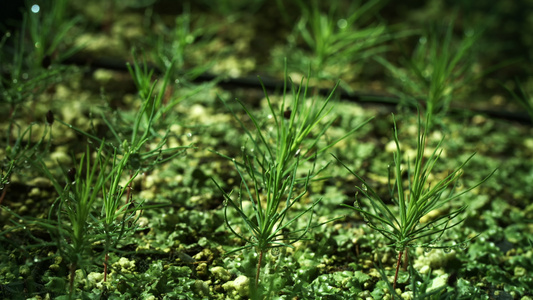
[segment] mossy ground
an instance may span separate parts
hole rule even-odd
[[[188,96],[162,120],[170,129],[169,147],[193,144],[186,154],[139,176],[133,187],[133,198],[148,203],[165,203],[165,208],[146,209],[139,220],[140,229],[110,254],[110,273],[107,282],[103,282],[102,245],[93,245],[94,259],[87,270],[76,272],[76,294],[83,298],[196,299],[246,299],[250,293],[248,283],[254,279],[256,258],[253,251],[224,256],[225,252],[243,243],[225,228],[222,195],[210,179],[214,178],[227,190],[238,187],[240,178],[232,163],[208,150],[214,150],[231,157],[238,157],[245,140],[243,131],[219,98],[223,98],[238,111],[239,105],[230,100],[238,98],[259,115],[268,118],[264,94],[258,83],[249,86],[192,80],[186,84],[176,81],[170,89],[171,97]],[[499,83],[510,86],[515,75],[527,81],[532,78],[516,65],[511,65],[481,80],[465,95],[456,97],[452,105],[461,109],[438,118],[438,129],[429,136],[429,143],[435,143],[445,134],[444,152],[434,175],[436,179],[450,172],[473,152],[478,152],[466,167],[458,189],[473,185],[497,168],[495,175],[479,188],[435,212],[435,217],[456,206],[468,204],[464,223],[442,236],[442,245],[450,246],[450,251],[414,248],[409,259],[421,275],[429,274],[428,284],[434,288],[446,286],[458,296],[488,299],[531,299],[533,240],[533,137],[531,123],[493,117],[475,109],[519,111],[519,106]],[[294,248],[268,254],[261,282],[280,299],[328,299],[383,298],[390,294],[377,266],[393,281],[396,253],[378,233],[369,229],[361,218],[339,204],[353,204],[357,182],[329,155],[317,165],[331,163],[324,173],[330,178],[312,184],[309,192],[296,210],[304,208],[318,198],[323,199],[313,213],[318,222],[345,216],[313,230],[306,241],[298,242]],[[162,2],[153,7],[154,19],[146,26],[146,8],[114,6],[108,14],[101,14],[99,4],[73,4],[73,9],[87,21],[69,37],[71,44],[83,43],[86,47],[73,58],[76,64],[57,82],[25,100],[14,119],[8,120],[9,106],[2,103],[2,132],[6,133],[10,120],[22,128],[35,121],[34,143],[44,128],[46,111],[53,111],[57,119],[100,136],[109,134],[99,112],[111,116],[132,114],[141,105],[126,69],[112,70],[99,60],[104,57],[120,64],[130,60],[132,46],[150,53],[156,41],[152,35],[172,24],[184,8]],[[192,26],[206,28],[186,50],[183,69],[204,65],[211,74],[234,78],[262,75],[282,83],[285,38],[292,29],[289,25],[298,15],[296,5],[288,4],[288,19],[274,17],[279,6],[264,4],[259,12],[244,4],[240,13],[224,14],[205,4],[192,6]],[[329,151],[366,179],[380,194],[387,195],[387,166],[392,163],[392,111],[396,115],[403,150],[408,153],[416,148],[416,111],[407,107],[355,101],[340,96],[330,116],[337,119],[325,138],[333,140],[373,115],[374,120]],[[29,226],[11,232],[3,231],[0,258],[0,295],[6,299],[29,298],[53,298],[66,295],[68,290],[68,264],[59,254],[53,238],[44,228]],[[29,165],[12,174],[2,205],[24,218],[45,218],[57,195],[50,182]],[[73,165],[90,140],[55,122],[52,126],[51,146],[45,158],[47,165],[58,174]],[[356,68],[358,74],[343,78],[353,90],[387,95],[390,83],[377,63],[370,61]],[[432,1],[429,5],[417,7],[397,6],[406,16],[398,16],[391,7],[384,7],[383,15],[393,21],[404,21],[412,27],[443,16],[454,10],[442,1]],[[406,271],[400,271],[398,288],[402,296],[409,297],[413,280]],[[4,231],[21,221],[3,208],[0,219]],[[496,33],[489,32],[483,42],[500,49],[504,43]],[[499,59],[491,50],[479,59],[485,69]],[[502,31],[501,36],[520,36],[516,49],[530,42],[519,33]],[[465,15],[484,16],[484,8],[461,8]],[[334,80],[313,80],[310,87],[333,87]],[[8,140],[2,137],[0,156],[4,158]],[[291,74],[295,82],[304,73],[294,70]],[[101,63],[96,70],[83,65],[96,62]],[[505,14],[495,14],[492,19],[505,20]],[[480,234],[465,246],[460,242]],[[274,100],[281,90],[269,91]],[[509,11],[521,10],[509,3]],[[237,216],[230,214],[231,222],[238,222]]]

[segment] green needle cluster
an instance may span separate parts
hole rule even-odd
[[[395,286],[402,254],[408,247],[419,245],[426,247],[445,248],[432,246],[442,235],[446,231],[460,224],[463,220],[458,218],[467,206],[463,205],[459,208],[422,223],[421,219],[429,213],[456,199],[480,185],[491,177],[495,170],[478,183],[458,193],[454,193],[456,185],[463,172],[463,168],[475,154],[473,154],[444,178],[438,179],[433,182],[429,180],[433,170],[442,153],[442,145],[444,137],[439,141],[429,156],[425,157],[429,124],[429,118],[423,125],[419,115],[418,122],[418,135],[416,155],[412,163],[405,157],[401,147],[394,117],[394,139],[396,147],[392,169],[392,177],[389,169],[389,190],[393,208],[361,177],[344,163],[339,161],[349,172],[361,181],[361,186],[357,188],[363,199],[357,198],[354,206],[344,205],[360,213],[369,227],[379,232],[389,240],[399,254],[394,284]],[[418,244],[414,242],[427,237],[432,240]],[[406,171],[407,171],[407,183],[403,179]],[[407,170],[402,168],[407,163]]]
[[[232,113],[244,130],[251,148],[243,147],[242,161],[231,158],[242,180],[236,199],[228,192],[224,191],[219,184],[215,183],[224,195],[226,222],[228,229],[247,244],[231,251],[227,254],[250,248],[255,248],[259,256],[255,283],[257,287],[263,254],[269,249],[281,247],[289,247],[296,242],[302,240],[312,226],[312,216],[304,228],[293,228],[297,220],[308,214],[312,214],[313,208],[319,203],[320,199],[308,205],[301,211],[292,213],[296,204],[303,201],[309,185],[325,167],[316,170],[314,161],[335,144],[353,133],[370,120],[364,122],[341,137],[322,146],[319,142],[335,119],[325,120],[332,108],[330,104],[333,97],[332,91],[326,99],[308,98],[308,82],[301,81],[299,87],[292,85],[292,94],[287,93],[287,78],[281,102],[274,103],[265,90],[270,116],[264,120],[256,116],[239,100],[238,102],[254,126],[249,130],[242,119],[233,110]],[[239,233],[230,222],[228,216],[228,208],[234,209],[243,221],[247,234]],[[245,207],[244,202],[251,202],[252,210],[248,211]]]

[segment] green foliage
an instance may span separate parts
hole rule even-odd
[[[414,106],[418,106],[416,99],[420,99],[425,104],[427,121],[432,125],[432,116],[440,113],[445,114],[448,110],[453,97],[464,87],[482,74],[476,74],[474,67],[476,62],[474,58],[475,45],[482,32],[472,30],[466,31],[463,37],[457,41],[453,34],[453,22],[449,22],[445,30],[433,25],[428,31],[420,37],[410,57],[407,55],[399,59],[399,67],[380,57],[376,57],[376,60],[385,66],[397,81],[400,87],[396,91],[403,99]]]
[[[163,81],[163,88],[155,95],[156,82],[151,82],[153,71],[148,69],[145,61],[141,64],[135,59],[133,67],[128,66],[130,72],[139,91],[141,106],[132,116],[122,113],[118,119],[124,122],[112,122],[104,113],[100,113],[111,134],[111,139],[115,138],[115,143],[105,141],[106,147],[112,151],[116,151],[116,155],[123,156],[124,166],[133,172],[149,170],[160,164],[167,162],[184,153],[189,146],[182,146],[170,148],[165,148],[170,132],[169,128],[163,121],[165,114],[183,99],[177,99],[164,104],[163,99],[166,87],[170,79],[170,71],[166,71]],[[61,120],[56,120],[61,124],[70,128],[96,142],[103,143],[104,139],[66,123]],[[129,139],[122,138],[126,133],[130,135]],[[160,130],[164,130],[164,135],[159,134]]]
[[[30,168],[32,161],[40,159],[44,154],[48,152],[50,145],[50,141],[52,137],[52,128],[51,124],[47,124],[43,130],[41,138],[35,143],[32,139],[33,135],[32,134],[35,123],[30,124],[25,130],[21,130],[16,123],[11,122],[7,130],[11,131],[12,127],[18,127],[17,136],[15,140],[11,141],[10,131],[8,132],[6,138],[5,158],[2,162],[0,176],[0,190],[2,191],[0,195],[0,204],[2,203],[7,191],[7,187],[10,183],[10,179],[13,173]]]
[[[439,141],[429,156],[425,159],[429,119],[423,126],[419,115],[418,126],[418,136],[416,152],[412,169],[410,162],[406,160],[402,151],[394,118],[394,139],[396,147],[392,169],[394,182],[389,187],[391,200],[395,207],[391,209],[385,200],[362,178],[341,162],[346,169],[361,181],[362,185],[357,187],[358,193],[362,194],[363,201],[356,195],[354,206],[344,205],[360,213],[369,227],[381,233],[391,244],[400,253],[397,266],[398,271],[402,252],[408,247],[413,246],[416,241],[428,237],[431,241],[418,244],[425,247],[449,249],[449,246],[434,246],[444,232],[460,224],[464,220],[456,220],[464,212],[467,206],[463,206],[422,223],[421,219],[429,213],[458,198],[485,182],[493,174],[495,170],[480,182],[456,194],[454,192],[457,181],[463,173],[463,168],[475,153],[446,176],[433,182],[429,179],[433,169],[442,152],[442,143],[444,138]],[[407,173],[408,181],[406,186],[402,179],[404,174],[403,166],[407,163]],[[398,273],[396,272],[394,285]],[[391,174],[389,174],[389,182],[391,179]]]
[[[362,63],[366,59],[386,50],[385,42],[391,38],[384,23],[372,23],[369,17],[373,15],[383,4],[383,0],[373,0],[363,4],[356,2],[351,3],[348,7],[343,7],[341,1],[333,1],[328,4],[329,11],[325,13],[318,0],[307,3],[299,1],[303,12],[302,16],[294,28],[293,32],[289,39],[289,45],[288,55],[290,63],[296,65],[298,70],[304,74],[309,66],[312,73],[317,74],[318,78],[335,79],[346,73],[354,73],[355,63]],[[304,46],[297,45],[302,42]]]
[[[267,250],[279,247],[289,247],[294,243],[303,239],[311,227],[312,216],[304,227],[294,229],[303,215],[311,213],[320,200],[315,201],[302,211],[292,216],[290,214],[296,204],[303,201],[310,181],[315,179],[322,169],[316,170],[314,164],[321,154],[368,122],[368,120],[336,140],[320,145],[319,141],[335,119],[328,120],[325,124],[321,124],[331,110],[330,101],[333,96],[333,92],[324,100],[309,100],[307,94],[308,81],[304,86],[303,80],[299,88],[293,87],[292,97],[288,97],[286,85],[280,102],[276,105],[265,92],[270,114],[266,120],[262,120],[253,114],[241,101],[237,100],[253,124],[253,130],[248,129],[243,120],[233,110],[232,113],[242,127],[251,144],[251,148],[243,147],[243,161],[239,162],[231,158],[242,180],[236,200],[215,182],[225,197],[224,212],[227,226],[230,231],[245,242],[245,246],[234,249],[230,253],[254,247],[259,255],[256,282],[257,286],[262,257]],[[231,224],[227,213],[229,208],[234,209],[244,223],[247,234],[238,233]],[[301,175],[303,163],[314,161],[311,169],[303,170],[305,175]],[[245,209],[244,202],[251,202],[252,212]]]
[[[247,14],[252,14],[256,12],[264,6],[265,0],[221,0],[214,2],[207,0],[199,0],[198,3],[208,6],[210,10],[223,16],[230,16],[235,18]]]
[[[433,168],[440,157],[442,150],[441,146],[444,138],[437,144],[429,157],[425,158],[427,130],[427,123],[423,127],[419,117],[417,151],[414,161],[414,168],[408,163],[407,175],[409,179],[407,188],[401,178],[404,173],[402,167],[405,160],[402,153],[395,123],[394,132],[394,139],[396,146],[393,169],[394,182],[390,187],[393,204],[397,207],[399,213],[394,213],[380,196],[363,179],[341,162],[345,168],[362,182],[361,187],[357,187],[358,191],[368,203],[367,205],[357,197],[355,206],[344,205],[362,214],[370,227],[378,231],[392,243],[398,251],[402,251],[416,240],[429,236],[441,236],[444,231],[458,225],[461,221],[450,224],[450,221],[455,219],[467,208],[463,205],[458,209],[424,223],[420,223],[420,219],[432,211],[441,207],[445,204],[460,197],[486,181],[495,171],[480,182],[456,194],[452,194],[457,181],[463,173],[463,168],[475,153],[446,176],[435,183],[429,182],[429,177]]]
[[[58,66],[49,69],[43,68],[39,65],[35,66],[30,63],[34,60],[27,58],[33,56],[33,49],[32,45],[28,45],[26,40],[25,31],[27,20],[22,23],[21,30],[14,33],[6,33],[0,42],[0,71],[2,75],[0,78],[0,106],[2,114],[11,120],[15,120],[17,116],[22,104],[30,101],[35,95],[40,93],[53,84],[61,81],[61,75],[64,75],[71,68]],[[12,44],[7,42],[12,39]]]
[[[45,59],[53,57],[59,61],[62,61],[81,49],[77,47],[70,47],[65,49],[61,48],[69,31],[80,22],[80,18],[76,17],[72,18],[68,18],[68,10],[67,8],[68,0],[57,0],[53,2],[43,2],[33,7],[38,7],[39,11],[33,12],[31,7],[32,1],[26,1],[27,10],[24,14],[24,19],[23,23],[27,23],[27,27],[29,31],[29,35],[31,42],[33,58],[31,61],[39,68]]]
[[[311,69],[318,80],[342,78],[339,85],[347,88],[369,58],[390,49],[386,42],[400,35],[375,17],[385,1],[276,1],[279,10],[263,1],[199,1],[173,17],[165,11],[153,24],[152,16],[162,5],[155,0],[114,1],[106,15],[93,16],[102,8],[90,3],[84,13],[95,22],[85,37],[96,44],[88,54],[99,48],[100,39],[111,38],[118,50],[143,33],[151,52],[132,51],[133,57],[127,66],[138,92],[133,104],[121,86],[112,92],[111,111],[92,106],[89,124],[83,124],[86,116],[68,113],[85,130],[56,119],[70,135],[59,135],[56,127],[34,123],[34,116],[50,110],[84,109],[88,105],[77,100],[99,98],[93,77],[73,78],[64,75],[67,68],[58,64],[78,49],[69,48],[69,37],[81,19],[70,18],[66,0],[41,4],[41,13],[27,13],[19,31],[5,34],[0,41],[0,117],[5,118],[0,145],[1,171],[0,282],[0,298],[109,299],[149,298],[167,299],[230,298],[275,299],[279,298],[340,299],[372,298],[459,299],[519,298],[529,296],[532,236],[529,224],[533,206],[527,202],[532,165],[520,159],[532,153],[531,139],[527,138],[528,129],[481,117],[466,121],[468,131],[450,121],[453,143],[446,148],[446,160],[459,167],[442,170],[444,139],[433,144],[428,135],[439,115],[447,112],[455,96],[466,90],[482,68],[473,56],[479,33],[456,37],[451,25],[443,29],[433,27],[417,41],[416,48],[397,63],[377,58],[401,83],[399,94],[408,101],[426,103],[425,123],[409,134],[417,135],[414,156],[399,139],[400,134],[394,125],[394,163],[389,170],[389,194],[372,184],[381,180],[372,173],[383,168],[388,160],[379,151],[386,122],[376,123],[360,141],[347,141],[347,137],[367,122],[360,116],[383,112],[381,107],[349,105],[333,108],[334,92],[323,98],[307,87],[315,78],[293,83],[287,78],[281,97],[266,96],[258,113],[246,102],[257,97],[253,89],[227,90],[223,84],[215,89],[247,100],[221,100],[236,119],[229,121],[212,95],[213,90],[190,82],[214,65],[234,63],[220,58],[235,49],[255,63],[256,72],[269,63],[268,52],[283,43],[275,39],[288,33],[271,12],[285,18],[285,25],[298,17],[284,53],[302,74]],[[393,270],[379,266],[380,280],[370,262],[389,263],[389,255],[377,256],[383,246],[378,231],[395,250],[413,257],[413,247],[466,250],[444,255],[445,261],[436,271],[420,274],[412,263],[394,279],[401,291],[390,280]],[[369,226],[350,218],[332,226],[315,225],[344,212],[348,196],[347,181],[322,156],[341,140],[338,151],[349,152],[351,172],[361,183],[354,208]],[[195,146],[214,147],[227,162],[198,151],[184,163],[172,161],[190,148],[169,146],[184,137],[176,136],[187,118],[198,122],[202,135],[194,135]],[[502,160],[506,161],[492,186],[483,186],[482,195],[464,194],[479,185]],[[531,97],[520,83],[512,93],[533,118]],[[424,9],[407,12],[409,21],[425,15],[443,1],[434,1]],[[202,91],[201,101],[188,107],[178,107],[182,100]],[[161,212],[148,211],[154,198],[171,203]],[[471,141],[479,142],[479,155],[464,157],[461,149],[472,146]],[[361,84],[374,83],[376,74],[371,65],[370,72]],[[102,282],[102,261],[112,280]],[[448,234],[448,230],[463,223],[467,230]],[[147,26],[131,28],[123,25],[141,20]],[[150,225],[139,230],[140,213]],[[201,19],[206,5],[216,12]],[[146,189],[142,199],[135,194],[139,186]],[[230,14],[222,27],[218,14]],[[466,163],[473,172],[462,176]],[[301,6],[302,16],[290,15]],[[472,232],[482,232],[474,242]],[[244,31],[238,19],[246,19]],[[241,251],[243,255],[220,257]],[[467,159],[456,164],[456,156]],[[455,282],[445,280],[457,274]]]
[[[202,26],[205,20],[201,19],[194,21],[188,4],[184,4],[182,13],[176,17],[174,26],[170,27],[165,26],[161,28],[161,32],[151,41],[149,47],[155,47],[154,55],[153,59],[160,68],[179,75],[179,82],[185,85],[189,81],[194,79],[209,69],[214,62],[204,56],[200,57],[195,56],[195,52],[208,44],[212,39],[214,32],[206,26]],[[222,6],[217,2],[217,7]]]
[[[170,109],[180,101],[174,101],[171,103],[166,105],[163,110],[163,99],[172,74],[173,62],[167,68],[157,94],[154,93],[157,85],[157,80],[153,81],[154,69],[149,69],[144,58],[139,62],[136,57],[135,50],[132,51],[133,61],[133,67],[127,62],[127,67],[129,72],[132,77],[142,101],[146,106],[143,105],[142,113],[145,117],[147,122],[154,122],[161,117]],[[154,111],[159,114],[154,115]]]
[[[141,295],[146,298],[155,296],[158,297],[167,297],[179,299],[184,298],[190,298],[194,296],[192,289],[195,281],[191,278],[192,272],[190,268],[178,266],[164,266],[160,261],[151,265],[150,269],[146,273],[148,274],[147,278],[154,279],[147,283],[142,291]]]
[[[149,76],[151,73],[142,68],[135,62],[134,68],[130,69],[139,87],[142,104],[125,130],[111,123],[102,112],[101,115],[111,134],[118,143],[114,144],[95,134],[84,131],[53,117],[50,111],[47,117],[48,124],[43,132],[43,136],[36,144],[32,144],[32,124],[18,136],[13,146],[8,146],[6,153],[9,163],[6,173],[2,172],[2,181],[7,181],[11,173],[24,163],[45,175],[52,183],[59,196],[50,208],[47,219],[43,219],[21,216],[11,212],[14,217],[22,221],[24,225],[15,224],[14,228],[1,233],[2,237],[16,229],[26,231],[32,235],[26,226],[33,228],[43,228],[51,235],[52,243],[35,237],[33,244],[21,246],[29,249],[54,245],[69,266],[71,295],[75,294],[74,286],[76,270],[81,269],[85,275],[97,260],[104,260],[104,276],[107,275],[108,253],[119,249],[125,238],[135,232],[137,228],[136,223],[142,210],[159,205],[144,205],[133,200],[131,184],[140,173],[149,170],[182,154],[187,147],[165,148],[169,129],[162,136],[156,132],[154,125],[162,120],[164,109],[169,108],[161,103],[163,92],[154,97],[155,83],[151,83]],[[44,161],[49,145],[41,149],[46,137],[52,137],[48,130],[54,121],[74,130],[82,135],[87,137],[90,145],[98,141],[99,147],[94,154],[89,146],[76,167],[64,172],[66,183],[62,184],[63,180],[57,179],[50,167]],[[99,243],[103,244],[104,252],[95,256],[94,247]],[[130,139],[122,139],[125,133],[130,133]],[[168,72],[165,76],[165,83],[169,80]]]
[[[26,6],[19,29],[13,33],[7,31],[0,41],[0,111],[13,122],[17,117],[22,104],[35,99],[35,95],[38,95],[50,86],[63,80],[62,76],[76,69],[70,66],[62,66],[54,63],[63,60],[81,49],[78,47],[64,47],[67,34],[79,22],[78,18],[68,19],[66,13],[67,0],[59,0],[52,3],[47,1],[34,6],[39,7],[39,11],[34,13],[30,10],[31,2],[26,0]]]
[[[85,269],[92,263],[91,254],[92,244],[97,241],[103,239],[103,235],[99,235],[93,230],[88,230],[94,216],[94,204],[98,200],[101,190],[106,183],[105,164],[109,162],[104,157],[103,142],[96,154],[96,158],[91,162],[91,152],[89,148],[81,158],[78,167],[70,170],[64,186],[52,175],[42,160],[39,161],[38,166],[52,182],[59,196],[50,210],[48,221],[38,221],[38,223],[52,233],[57,235],[55,238],[59,252],[71,265],[72,271],[78,267]],[[101,165],[105,165],[102,171]],[[71,291],[73,282],[71,280]]]
[[[508,90],[516,101],[518,101],[526,111],[528,114],[531,120],[533,121],[533,98],[524,87],[523,83],[522,85],[518,80],[516,80],[517,90],[519,91],[515,92],[509,89]]]
[[[140,216],[139,211],[148,207],[155,207],[159,205],[143,206],[133,201],[131,187],[133,180],[142,172],[149,170],[182,154],[187,147],[165,148],[169,130],[161,137],[154,131],[154,126],[163,116],[164,107],[161,102],[164,89],[157,96],[153,96],[155,84],[150,82],[152,71],[147,71],[146,64],[142,68],[136,61],[130,70],[138,87],[142,103],[133,120],[127,127],[130,132],[130,139],[121,139],[124,133],[111,123],[102,112],[102,117],[119,146],[118,147],[102,138],[74,127],[60,120],[58,122],[89,138],[90,143],[96,142],[101,143],[94,162],[90,164],[89,158],[91,154],[88,148],[77,169],[72,169],[77,179],[69,181],[64,189],[57,181],[44,163],[40,160],[39,169],[50,178],[60,196],[57,203],[56,221],[49,218],[48,222],[37,223],[52,232],[58,232],[58,248],[71,264],[71,291],[73,286],[73,273],[80,264],[85,263],[85,267],[93,261],[87,258],[95,241],[104,242],[104,274],[107,275],[108,253],[117,248],[126,235],[136,230],[136,222]],[[95,212],[96,206],[102,209],[99,217]],[[164,81],[167,85],[170,73],[166,73]],[[62,220],[65,212],[68,221]],[[124,180],[129,170],[129,179]],[[156,138],[158,143],[152,143]]]

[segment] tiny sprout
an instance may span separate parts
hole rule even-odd
[[[46,120],[48,124],[49,125],[51,126],[54,122],[55,119],[54,116],[53,112],[50,109],[46,114]]]

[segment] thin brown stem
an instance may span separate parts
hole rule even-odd
[[[70,293],[74,292],[73,291],[74,282],[75,276],[76,267],[76,263],[71,263],[70,266]]]
[[[259,257],[258,262],[256,275],[255,286],[257,289],[258,285],[259,277],[261,266],[264,250],[261,250],[259,254]]]
[[[130,182],[127,187],[126,201],[126,205],[131,201],[132,195],[132,191],[131,193],[132,187],[132,182]],[[133,173],[130,173],[130,181],[133,176]]]
[[[396,268],[394,280],[393,285],[393,289],[396,289],[396,285],[398,276],[398,272],[401,264],[401,260],[403,252],[404,251],[399,251],[399,253]]]
[[[103,264],[104,266],[104,282],[108,281],[107,280],[107,269],[108,257],[108,253],[106,253],[105,256],[105,260]]]

